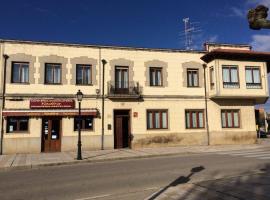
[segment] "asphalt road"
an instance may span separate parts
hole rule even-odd
[[[137,200],[144,199],[154,192],[168,185],[176,180],[183,180],[190,183],[204,180],[209,180],[252,173],[264,168],[270,164],[270,160],[260,160],[255,158],[235,157],[227,155],[203,154],[190,154],[174,156],[127,160],[80,164],[65,166],[51,167],[47,167],[39,169],[10,171],[8,172],[0,172],[0,199],[3,200],[66,200],[92,200],[90,199],[103,200],[115,199],[120,200]],[[192,168],[198,169],[192,175],[190,172]]]

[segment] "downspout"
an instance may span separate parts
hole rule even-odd
[[[206,69],[207,65],[205,64],[203,64],[204,74],[204,87],[205,95],[204,93],[205,101],[205,110],[206,116],[205,114],[206,118],[206,122],[207,136],[207,145],[210,145],[210,135],[209,130],[208,115],[208,111],[207,96],[207,92],[206,85],[207,87],[206,80]]]
[[[103,64],[102,68],[103,66],[102,72],[103,70],[102,75],[102,130],[101,145],[101,150],[104,150],[104,104],[105,98],[104,93],[105,77],[105,66],[107,62],[105,59],[102,59],[102,66]]]
[[[6,84],[6,72],[7,60],[9,57],[9,56],[5,54],[3,55],[4,61],[4,71],[3,82],[2,86],[3,84],[2,99],[2,111],[3,113],[3,111],[5,107],[5,100]],[[2,114],[1,121],[1,149],[0,153],[2,156],[3,152],[3,144],[4,128],[4,119],[3,114]]]

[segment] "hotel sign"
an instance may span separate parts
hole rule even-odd
[[[30,108],[33,109],[54,109],[52,108],[61,109],[71,109],[75,108],[75,101],[72,99],[31,99],[30,102]]]

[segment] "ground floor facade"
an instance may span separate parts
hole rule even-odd
[[[256,130],[254,108],[254,102],[251,100],[236,100],[232,99],[220,100],[207,99],[207,107],[209,131],[207,129],[206,110],[204,98],[145,98],[138,100],[115,100],[105,99],[104,116],[104,134],[102,137],[101,98],[83,98],[82,105],[81,130],[82,138],[82,150],[95,150],[100,149],[103,145],[105,149],[122,148],[135,148],[165,146],[190,145],[198,145],[239,144],[251,144],[256,142]],[[4,118],[3,125],[3,136],[2,140],[3,144],[3,154],[22,153],[33,153],[48,152],[71,151],[77,149],[78,134],[77,125],[79,121],[78,116],[78,104],[75,99],[71,97],[41,98],[26,97],[18,101],[6,98],[5,109],[1,112]]]

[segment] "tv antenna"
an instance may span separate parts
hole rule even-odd
[[[198,27],[199,22],[190,22],[190,20],[189,18],[185,18],[183,19],[184,25],[184,32],[183,30],[180,34],[180,37],[183,37],[180,39],[184,39],[185,41],[185,49],[188,50],[192,50],[193,40],[193,34],[201,32],[201,30],[199,26]]]

